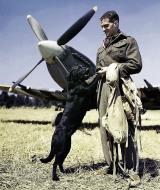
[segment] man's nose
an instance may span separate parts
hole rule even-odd
[[[109,31],[108,30],[107,28],[103,28],[103,32],[105,33]]]
[[[106,27],[102,27],[102,30],[105,31],[108,29]]]

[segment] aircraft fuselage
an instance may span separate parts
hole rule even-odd
[[[89,68],[90,72],[91,75],[95,73],[95,64],[87,57],[78,51],[71,47],[66,45],[60,46],[58,45],[56,41],[51,41],[48,40],[44,41],[40,41],[38,44],[39,50],[42,56],[45,60],[47,65],[48,70],[51,76],[58,85],[64,89],[67,89],[67,75],[71,70],[73,66],[80,65],[84,66]]]

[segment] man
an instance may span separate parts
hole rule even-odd
[[[98,92],[98,107],[99,111],[100,129],[103,153],[109,169],[112,167],[112,139],[105,128],[102,125],[102,118],[105,114],[108,106],[108,100],[110,89],[107,83],[106,78],[106,73],[109,65],[117,62],[119,70],[120,77],[125,79],[129,78],[131,74],[135,74],[141,72],[142,64],[141,57],[138,46],[136,40],[132,37],[125,34],[120,31],[119,26],[119,18],[118,14],[114,11],[107,11],[100,19],[102,29],[106,36],[105,40],[103,42],[102,46],[98,49],[97,56],[96,65],[98,73],[101,75],[101,80],[99,81]],[[127,163],[127,169],[134,171],[136,171],[135,164],[134,166],[135,159],[133,154],[137,151],[134,150],[134,134],[135,132],[133,127],[129,123],[129,127],[127,155],[128,160]]]

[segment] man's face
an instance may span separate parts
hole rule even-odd
[[[108,36],[112,36],[112,35],[116,34],[116,33],[118,30],[118,22],[117,21],[111,22],[110,22],[108,18],[104,18],[103,20],[102,18],[101,25],[102,29],[104,33]]]

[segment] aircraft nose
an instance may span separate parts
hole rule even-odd
[[[53,63],[53,59],[55,56],[59,56],[62,52],[63,54],[63,50],[62,47],[58,45],[56,41],[52,41],[46,40],[45,41],[41,41],[38,43],[38,47],[40,52],[42,56],[46,61],[48,63]]]

